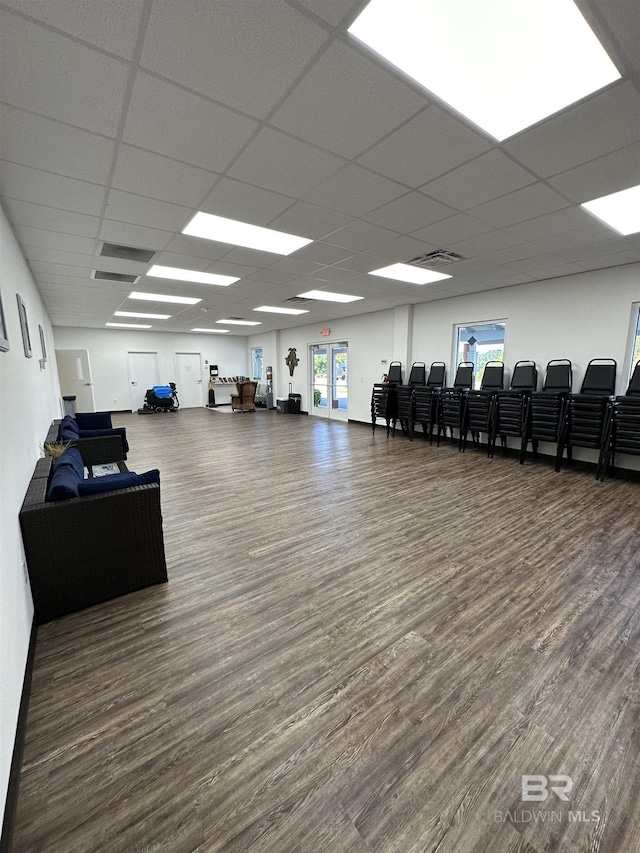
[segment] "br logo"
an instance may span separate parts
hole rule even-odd
[[[566,775],[522,775],[522,794],[521,799],[524,801],[545,801],[549,795],[549,790],[554,792],[558,799],[566,802],[569,801],[568,795],[573,786],[573,781],[571,777]]]

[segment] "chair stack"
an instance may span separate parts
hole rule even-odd
[[[424,362],[414,362],[411,368],[407,385],[398,385],[396,389],[396,410],[393,422],[393,435],[395,435],[396,423],[400,421],[402,433],[407,435],[412,442],[413,438],[415,423],[415,385],[424,385],[426,369]]]
[[[497,392],[503,389],[504,379],[504,366],[503,362],[492,361],[487,363],[483,372],[480,389],[469,391],[466,397],[466,411],[461,436],[461,450],[465,452],[468,432],[471,433],[473,446],[480,447],[480,433],[487,433],[487,445],[490,453],[495,423]]]
[[[499,390],[496,395],[495,406],[494,427],[489,446],[489,456],[493,457],[495,448],[496,438],[500,436],[503,453],[506,452],[507,437],[515,437],[522,440],[525,422],[525,413],[530,396],[537,388],[537,369],[534,361],[522,361],[516,363],[512,376],[509,390]]]
[[[387,438],[390,433],[392,421],[396,418],[397,404],[397,387],[402,383],[401,363],[397,361],[391,361],[386,381],[381,383],[375,383],[372,390],[371,405],[372,433],[375,433],[378,418],[386,420]]]
[[[525,406],[520,459],[520,464],[524,464],[528,443],[531,442],[533,457],[537,457],[538,444],[540,441],[557,443],[564,423],[568,398],[572,388],[572,362],[567,359],[555,359],[547,363],[542,391],[532,393]]]
[[[448,428],[450,432],[452,441],[454,438],[454,430],[458,431],[459,450],[461,449],[462,435],[465,428],[466,408],[466,397],[473,384],[473,376],[474,366],[472,362],[460,362],[457,369],[453,387],[442,389],[439,396],[437,420],[437,439],[439,444],[441,433],[446,438]]]
[[[588,364],[580,393],[569,395],[564,424],[559,436],[556,460],[556,471],[560,470],[565,449],[566,449],[568,462],[572,460],[572,448],[576,446],[602,450],[605,424],[615,390],[617,363],[612,359],[593,359]]]
[[[433,440],[433,428],[437,423],[438,403],[441,390],[445,384],[446,374],[446,366],[444,362],[433,362],[430,367],[429,376],[425,384],[415,386],[414,391],[415,410],[414,423],[422,425],[424,437],[429,439],[431,445]]]
[[[625,395],[617,396],[614,403],[610,407],[604,434],[601,453],[596,477],[603,480],[607,472],[613,468],[616,452],[620,452],[635,455],[640,455],[640,360],[635,365],[631,379]]]

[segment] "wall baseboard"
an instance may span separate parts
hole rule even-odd
[[[25,741],[28,710],[35,654],[37,631],[37,626],[34,619],[32,625],[21,698],[12,759],[0,841],[0,852],[5,853],[10,853],[17,807],[20,777]]]

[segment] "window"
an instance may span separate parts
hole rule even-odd
[[[632,358],[631,370],[633,371],[633,368],[640,359],[640,306],[637,310],[637,318],[635,334],[633,355]]]
[[[252,379],[258,381],[262,380],[263,372],[263,351],[262,347],[252,347],[251,350],[252,375]]]
[[[495,321],[495,322],[459,325],[455,327],[455,361],[453,377],[458,364],[462,361],[472,362],[474,366],[474,387],[479,389],[485,365],[490,361],[504,361],[505,322]]]

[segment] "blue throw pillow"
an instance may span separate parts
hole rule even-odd
[[[114,428],[112,429],[99,429],[85,430],[83,429],[79,431],[79,437],[83,438],[100,437],[116,435],[120,435],[122,442],[124,457],[125,458],[129,450],[129,446],[127,441],[125,428]]]
[[[75,417],[78,427],[83,430],[108,429],[112,428],[111,412],[96,412],[94,413],[77,413]]]
[[[154,469],[139,475],[133,472],[127,472],[84,480],[79,484],[78,493],[81,496],[93,495],[134,486],[143,485],[160,482],[159,473],[159,469]]]
[[[51,501],[63,500],[79,496],[79,484],[83,481],[84,467],[80,452],[75,448],[70,448],[62,454],[56,463],[52,473],[47,493],[46,500]]]
[[[63,432],[68,436],[71,435],[76,438],[78,437],[79,431],[78,425],[74,418],[70,416],[65,416],[60,423],[58,433],[58,439],[63,438]]]
[[[58,440],[61,441],[76,441],[79,436],[79,432],[74,430],[68,426],[64,426],[59,429]]]

